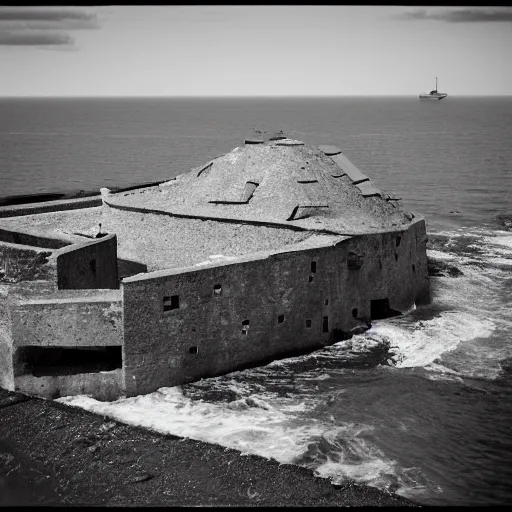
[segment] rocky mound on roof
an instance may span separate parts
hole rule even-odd
[[[106,199],[110,203],[183,215],[244,220],[251,222],[275,223],[302,228],[324,230],[344,234],[354,234],[403,229],[411,222],[413,215],[403,211],[399,203],[377,188],[370,179],[355,167],[343,154],[340,149],[334,146],[309,147],[300,141],[289,139],[281,135],[267,140],[252,138],[247,140],[245,145],[237,148],[159,186],[126,194],[117,194]]]

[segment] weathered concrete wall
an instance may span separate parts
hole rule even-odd
[[[16,381],[15,390],[30,394],[44,397],[54,399],[64,396],[79,395],[83,394],[92,395],[95,399],[109,401],[117,399],[124,394],[124,386],[123,373],[122,369],[112,370],[112,371],[97,373],[87,373],[71,375],[47,376],[35,377],[31,375],[24,375],[16,377]]]
[[[12,339],[14,347],[23,346],[61,346],[65,347],[82,346],[120,346],[123,342],[122,307],[122,300],[120,291],[112,291],[98,290],[93,294],[73,290],[73,294],[64,289],[63,293],[56,292],[47,298],[11,298],[10,310]]]
[[[51,260],[52,250],[6,242],[0,242],[0,282],[4,281],[9,282],[18,282],[22,280],[56,280],[56,265]]]
[[[244,366],[285,355],[296,350],[313,349],[335,341],[337,330],[347,331],[370,316],[371,300],[388,298],[393,309],[404,311],[412,307],[416,300],[428,298],[428,282],[424,238],[424,223],[421,219],[403,233],[388,233],[347,239],[334,245],[326,244],[313,249],[293,248],[239,259],[235,262],[209,266],[158,272],[144,276],[123,280],[124,320],[124,340],[123,355],[127,395],[134,395],[153,391],[162,386],[172,386],[207,376],[222,374]],[[249,326],[242,324],[248,320]]]
[[[113,289],[118,288],[117,253],[117,239],[115,234],[111,234],[104,237],[81,243],[62,249],[55,253],[57,264],[57,280],[59,289]]]
[[[82,209],[94,207],[101,205],[101,196],[94,196],[81,198],[50,201],[26,204],[2,207],[0,209],[0,218],[9,217],[31,215],[42,213],[78,209]]]
[[[34,230],[11,230],[0,228],[0,241],[7,242],[14,244],[18,244],[44,248],[49,249],[59,249],[70,245],[80,240],[77,236],[53,233],[47,233]]]
[[[0,285],[0,388],[11,390],[14,390],[14,383],[13,362],[12,358],[13,350],[11,332],[11,322],[10,313],[8,305],[8,287]]]

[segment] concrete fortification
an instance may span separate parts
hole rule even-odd
[[[376,319],[402,313],[429,301],[425,220],[403,210],[398,201],[379,189],[334,146],[310,147],[281,135],[266,140],[251,136],[243,146],[159,185],[113,194],[107,188],[101,191],[102,206],[74,203],[68,211],[61,200],[53,211],[50,203],[33,213],[30,207],[0,209],[0,387],[48,397],[87,393],[101,400],[134,395],[228,372],[295,353],[316,349],[349,337],[350,332]]]

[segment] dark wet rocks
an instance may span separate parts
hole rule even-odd
[[[511,231],[512,231],[512,214],[499,214],[494,219],[498,224],[499,225],[506,230]]]
[[[427,268],[429,277],[459,277],[465,274],[455,266],[448,263],[444,261],[434,260],[432,258],[428,258]]]

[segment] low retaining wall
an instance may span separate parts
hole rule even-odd
[[[64,396],[81,395],[85,394],[94,396],[95,399],[109,401],[115,400],[124,394],[124,378],[122,369],[117,369],[112,371],[97,373],[86,373],[71,375],[47,376],[35,377],[31,375],[27,375],[16,377],[16,390],[25,393],[48,398],[55,399]]]
[[[22,346],[54,346],[70,347],[79,346],[83,347],[92,346],[120,346],[123,342],[122,307],[122,299],[119,291],[98,291],[93,298],[88,294],[84,296],[78,290],[73,293],[74,297],[69,297],[69,292],[65,290],[65,298],[59,298],[59,293],[55,292],[49,299],[12,298],[10,309],[12,342],[15,347]]]
[[[0,228],[0,241],[11,243],[49,249],[59,249],[70,245],[76,243],[81,240],[81,237],[69,236],[58,234],[39,232],[41,231],[32,231],[26,230],[22,231],[16,230],[16,231]]]
[[[89,197],[73,199],[60,200],[43,202],[12,206],[0,207],[0,218],[7,217],[30,215],[41,213],[87,208],[101,206],[102,203],[101,196],[92,196],[94,197]]]

